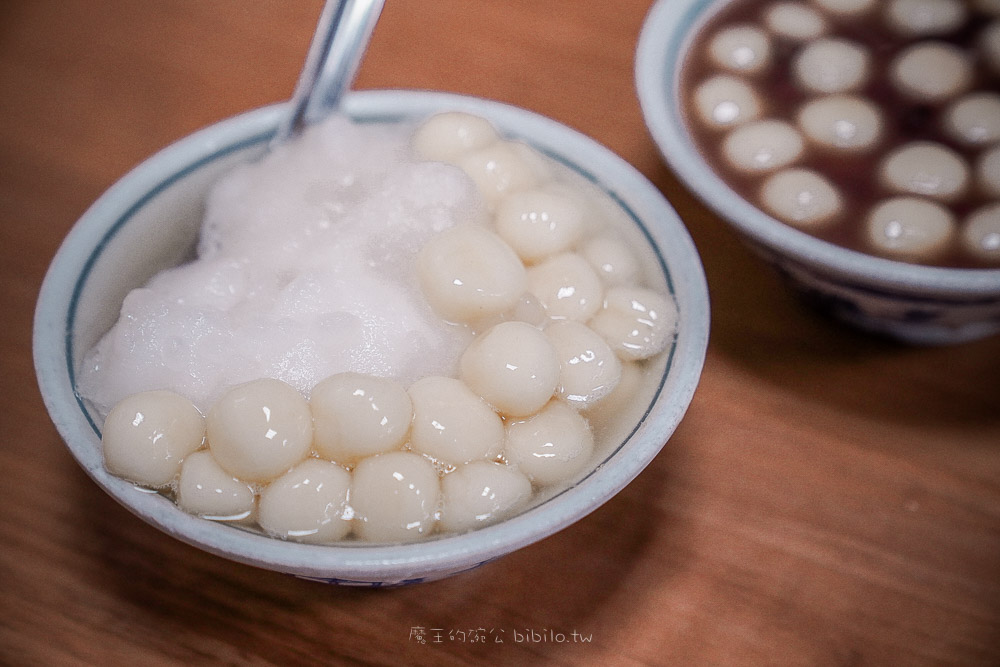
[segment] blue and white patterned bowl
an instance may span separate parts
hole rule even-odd
[[[916,344],[948,344],[972,340],[1000,332],[1000,269],[952,269],[915,265],[871,256],[828,243],[778,221],[740,197],[709,166],[690,138],[680,106],[680,71],[691,41],[704,23],[731,0],[658,0],[647,15],[638,44],[635,71],[638,94],[646,124],[663,157],[690,190],[741,234],[742,238],[796,288],[835,316],[866,330]]]
[[[662,375],[654,379],[654,395],[629,433],[611,447],[608,456],[570,488],[505,522],[469,533],[432,539],[414,544],[379,546],[323,546],[285,542],[185,514],[162,495],[144,492],[103,469],[99,419],[77,392],[75,376],[81,357],[116,320],[124,296],[158,271],[188,259],[198,232],[206,192],[216,178],[237,163],[263,154],[286,107],[282,105],[263,108],[217,123],[166,148],[131,171],[101,197],[74,226],[55,257],[42,286],[35,315],[34,356],[40,388],[51,417],[75,458],[103,489],[142,519],[179,539],[226,558],[319,581],[367,586],[381,586],[430,580],[465,571],[544,538],[590,513],[629,483],[663,447],[684,415],[699,380],[707,346],[709,317],[707,288],[698,254],[683,225],[660,193],[632,167],[592,140],[552,120],[524,110],[481,99],[417,91],[370,91],[349,94],[343,110],[360,121],[379,122],[425,117],[440,110],[465,110],[488,118],[506,135],[524,140],[583,175],[612,196],[631,217],[650,246],[654,275],[678,302],[680,321],[678,336],[662,362]]]

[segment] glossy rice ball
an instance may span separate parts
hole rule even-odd
[[[484,461],[479,461],[467,464],[444,476],[441,482],[442,506],[439,524],[442,530],[456,532],[469,530],[489,525],[509,516],[530,499],[532,492],[531,483],[523,473],[504,464]]]
[[[601,336],[582,323],[568,320],[552,322],[545,330],[545,334],[551,342],[558,360],[558,378],[557,395],[574,409],[587,409],[609,395],[617,386],[621,377],[621,363],[615,353]]]
[[[722,153],[731,166],[743,171],[761,173],[774,170],[789,165],[802,155],[804,148],[804,142],[801,134],[795,127],[784,121],[771,119],[751,122],[734,129],[725,137],[722,147]]]
[[[415,152],[421,159],[454,163],[467,153],[485,148],[498,141],[499,137],[489,121],[479,116],[463,112],[444,112],[432,116],[421,124],[413,134],[412,145]]]
[[[631,284],[638,280],[640,273],[640,265],[635,255],[627,243],[617,238],[606,236],[599,236],[591,239],[581,248],[580,253],[588,262],[595,271],[605,285],[616,286]]]
[[[831,95],[815,98],[805,104],[800,110],[797,118],[799,126],[806,137],[824,147],[849,151],[866,150],[872,148],[880,138],[883,126],[882,112],[879,107],[866,99],[851,95]]]
[[[952,138],[969,145],[978,146],[990,145],[1000,141],[1000,94],[993,92],[979,92],[966,95],[953,102],[946,111],[944,122],[945,129]]]
[[[1000,264],[1000,201],[982,207],[973,212],[965,221],[962,229],[961,238],[964,247],[975,256],[994,263]]]
[[[963,50],[947,42],[925,41],[909,47],[902,51],[892,62],[889,69],[890,79],[899,90],[913,99],[928,102],[938,102],[946,100],[963,92],[971,85],[973,71],[971,62]]]
[[[533,263],[569,249],[581,238],[584,225],[584,210],[576,198],[552,189],[534,189],[514,193],[502,199],[497,206],[496,227],[498,235],[508,243],[524,262]]]
[[[538,187],[551,185],[550,181],[553,179],[554,174],[552,166],[552,160],[527,143],[522,141],[510,141],[510,145],[515,154],[517,154],[525,165],[531,170]]]
[[[799,2],[783,2],[774,2],[766,11],[764,15],[764,23],[772,32],[782,37],[798,41],[803,41],[816,39],[826,33],[828,29],[828,22],[822,14],[806,4]]]
[[[898,192],[931,197],[941,200],[950,200],[960,195],[967,189],[970,179],[970,168],[963,158],[953,150],[941,144],[925,141],[915,141],[901,146],[885,156],[880,167],[880,177],[883,184],[890,189]]]
[[[279,380],[266,378],[236,386],[225,393],[210,409],[207,416],[207,436],[210,449],[215,459],[224,470],[241,479],[253,482],[264,482],[279,476],[304,459],[311,447],[313,433],[312,420],[308,402],[296,389]]]
[[[824,37],[809,43],[796,54],[792,62],[792,71],[799,84],[808,92],[830,94],[847,92],[858,89],[868,80],[871,67],[870,62],[871,58],[867,49],[858,43],[840,38]]]
[[[187,456],[182,464],[176,490],[176,501],[179,507],[190,514],[213,520],[242,520],[252,515],[256,499],[254,490],[250,484],[233,476],[221,468],[208,450],[200,450]]]
[[[408,452],[392,452],[365,458],[356,467],[350,491],[350,502],[354,513],[353,524],[354,531],[360,539],[371,542],[411,542],[426,536],[435,529],[436,513],[440,497],[440,481],[434,465],[424,457]]]
[[[547,318],[544,306],[534,295],[529,292],[525,292],[511,311],[504,315],[508,321],[517,321],[526,323],[538,327],[542,326],[546,322]]]
[[[480,149],[469,152],[460,157],[457,164],[473,181],[484,198],[491,205],[495,205],[504,197],[512,193],[536,187],[544,180],[545,175],[540,173],[537,168],[538,163],[523,143],[510,141],[499,141]]]
[[[867,232],[869,241],[877,254],[893,257],[927,261],[944,248],[954,235],[955,229],[954,217],[948,209],[932,201],[914,197],[897,197],[883,202],[874,207],[867,218]]]
[[[190,400],[172,391],[158,390],[135,394],[127,397],[114,406],[105,420],[102,437],[105,468],[113,474],[141,485],[156,488],[168,485],[179,473],[183,459],[202,446],[205,435],[205,419]]]
[[[1000,16],[1000,0],[970,0],[971,6],[980,11],[993,16]]]
[[[282,539],[312,543],[328,543],[340,540],[350,532],[352,511],[348,508],[348,495],[351,485],[351,474],[344,468],[328,461],[310,457],[273,481],[260,494],[258,523],[267,534]]]
[[[843,198],[834,185],[820,173],[808,169],[792,168],[775,173],[762,183],[760,194],[763,207],[776,217],[786,222],[802,228],[815,227],[835,218],[843,211]]]
[[[717,128],[732,127],[757,118],[761,115],[762,105],[757,92],[748,84],[739,78],[728,75],[715,75],[705,80],[696,87],[693,94],[694,106],[699,118],[708,126]]]
[[[498,236],[487,229],[472,225],[464,225],[444,231],[433,238],[419,251],[417,259],[418,278],[425,296],[436,313],[446,320],[454,322],[468,322],[499,315],[515,306],[527,287],[525,268],[515,252]]]
[[[504,429],[502,420],[492,408],[462,382],[452,378],[433,376],[416,381],[408,390],[413,406],[413,419],[411,427],[410,444],[413,449],[447,465],[455,465],[472,461],[492,458],[499,454],[503,446]]]
[[[580,472],[588,465],[593,449],[593,434],[586,420],[575,410],[558,400],[551,402],[533,417],[508,423],[505,454],[511,464],[535,483],[541,485],[553,484],[569,480]]]
[[[982,152],[977,160],[975,170],[975,176],[976,182],[981,191],[987,194],[995,196],[1000,196],[1000,146],[997,146]]]
[[[588,325],[602,337],[622,360],[636,360],[649,358],[663,351],[673,339],[676,332],[678,313],[674,300],[668,295],[663,295],[648,289],[636,287],[616,287],[608,290],[602,307]]]
[[[854,16],[863,14],[873,9],[876,4],[876,0],[812,0],[812,2],[824,10],[834,15],[847,16]]]
[[[589,263],[577,253],[562,253],[528,269],[527,277],[529,290],[544,306],[549,317],[555,319],[570,319],[584,321],[590,318],[600,307],[604,289],[600,279]]]
[[[349,466],[366,456],[398,449],[405,443],[409,431],[412,414],[411,401],[405,389],[395,381],[364,374],[345,372],[326,378],[314,387],[311,393],[310,404],[314,422],[314,447],[319,455],[332,461]]]
[[[751,24],[729,26],[718,31],[710,40],[708,47],[708,55],[719,66],[739,73],[753,73],[762,71],[769,65],[772,57],[770,38],[764,31]]]
[[[980,34],[978,39],[978,43],[981,53],[983,59],[995,74],[1000,74],[1000,20],[994,20],[983,29]]]
[[[966,5],[960,0],[890,0],[885,11],[886,19],[890,26],[900,34],[912,37],[948,34],[958,29],[965,23],[967,16]]]
[[[524,416],[532,414],[545,405],[555,392],[560,376],[560,364],[553,346],[548,337],[537,328],[527,323],[512,321],[501,323],[480,335],[470,345],[460,359],[461,379],[466,385],[499,412],[509,416]]]
[[[601,436],[602,429],[613,423],[616,418],[629,408],[631,404],[640,393],[641,384],[645,374],[640,362],[622,361],[620,379],[616,387],[603,399],[585,408],[582,413],[588,420],[597,436]]]

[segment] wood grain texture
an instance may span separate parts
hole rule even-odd
[[[373,592],[325,586],[232,563],[184,545],[135,519],[91,483],[64,448],[37,394],[30,354],[31,312],[46,266],[73,222],[100,193],[135,164],[173,140],[226,116],[290,97],[321,3],[262,0],[7,0],[0,7],[0,371],[3,392],[0,424],[0,663],[13,665],[142,664],[586,664],[757,665],[1000,664],[1000,338],[943,349],[906,348],[850,331],[802,307],[718,220],[684,190],[661,161],[644,127],[632,83],[633,51],[649,0],[389,0],[356,85],[360,88],[403,87],[455,91],[497,99],[552,116],[609,146],[648,176],[682,214],[702,254],[712,294],[712,336],[703,379],[685,421],[659,457],[636,481],[594,514],[558,534],[476,571],[437,583]],[[581,633],[591,642],[516,641],[531,632]],[[461,641],[459,632],[483,628],[487,642]],[[428,630],[426,645],[410,637],[417,626]]]

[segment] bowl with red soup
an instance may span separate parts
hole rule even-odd
[[[953,344],[976,339],[1000,332],[1000,3],[982,0],[660,0],[650,9],[639,39],[636,62],[637,89],[646,123],[664,158],[690,190],[737,231],[750,247],[778,270],[794,288],[841,320],[875,333],[915,344]]]

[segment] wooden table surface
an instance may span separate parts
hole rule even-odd
[[[0,387],[0,663],[13,665],[142,664],[584,664],[759,665],[1000,664],[1000,337],[949,348],[912,349],[856,333],[802,307],[717,218],[690,196],[662,163],[643,125],[633,86],[633,48],[650,0],[388,0],[356,86],[442,89],[497,99],[541,112],[592,136],[631,162],[661,189],[683,216],[702,255],[713,300],[711,340],[701,385],[679,430],[656,460],[624,491],[577,525],[476,571],[439,582],[379,591],[331,587],[233,563],[180,543],[132,517],[89,480],[64,448],[41,403],[30,356],[32,310],[46,266],[73,222],[98,195],[140,160],[177,138],[229,115],[289,98],[321,5],[320,0],[5,0],[0,6]],[[414,639],[415,628],[425,628],[426,644]]]

